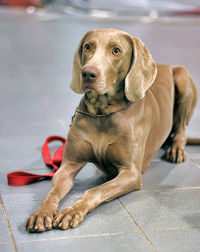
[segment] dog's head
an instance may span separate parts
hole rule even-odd
[[[156,78],[157,70],[156,64],[153,60],[151,55],[146,47],[140,39],[131,37],[129,34],[122,31],[111,29],[102,29],[87,32],[83,37],[79,44],[78,48],[75,53],[74,59],[73,76],[70,87],[77,93],[83,93],[88,90],[94,90],[101,95],[108,93],[109,94],[113,94],[124,85],[125,93],[127,99],[132,102],[136,102],[144,97],[146,91],[152,84]]]

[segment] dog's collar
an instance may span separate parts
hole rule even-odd
[[[126,110],[126,108],[123,108],[118,110],[114,112],[101,114],[99,115],[95,115],[91,113],[87,112],[81,110],[77,107],[73,116],[72,117],[72,123],[74,119],[74,118],[78,112],[79,113],[93,118],[99,118],[113,115],[114,114],[121,111]]]

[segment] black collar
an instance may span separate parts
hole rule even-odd
[[[99,115],[95,115],[91,113],[87,112],[85,112],[81,110],[77,107],[74,115],[76,115],[76,113],[84,114],[85,115],[89,116],[93,118],[99,118],[109,116],[116,113],[122,111],[127,109],[125,108],[123,108],[118,110],[114,112],[101,114]]]
[[[77,107],[75,112],[73,116],[72,117],[72,121],[70,126],[70,128],[77,113],[78,113],[94,118],[100,118],[108,116],[112,116],[111,115],[121,111],[126,110],[126,108],[123,108],[114,112],[101,114],[99,115],[95,115],[91,113],[87,112],[85,112],[81,110]]]

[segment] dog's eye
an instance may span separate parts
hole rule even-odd
[[[87,43],[84,47],[84,51],[87,52],[89,52],[91,50],[91,46],[88,44]]]
[[[115,47],[114,49],[113,47],[112,54],[114,55],[118,55],[121,51],[119,48]]]

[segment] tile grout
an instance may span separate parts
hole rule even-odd
[[[7,226],[7,228],[8,228],[12,243],[14,247],[15,252],[19,252],[18,251],[16,243],[11,227],[6,211],[3,200],[2,199],[1,194],[0,197],[0,202],[4,216]]]
[[[32,85],[36,90],[41,98],[42,98],[43,102],[44,102],[51,112],[57,119],[58,121],[64,128],[65,129],[69,130],[69,127],[66,126],[66,122],[63,119],[59,114],[52,103],[49,100],[46,96],[47,95],[44,95],[40,87],[37,86],[33,80],[30,80],[30,81]],[[25,71],[22,72],[24,73],[26,77],[27,75],[26,71]]]
[[[175,191],[179,191],[194,190],[199,190],[200,188],[200,187],[178,187],[176,188],[172,188],[162,189],[146,190],[136,191],[130,192],[133,194],[147,193],[162,192]]]
[[[182,227],[168,228],[154,229],[148,229],[150,230],[146,229],[145,228],[145,232],[153,232],[168,231],[180,231],[185,230],[196,229],[200,229],[200,226],[190,226],[186,227]]]
[[[161,192],[176,191],[180,191],[195,190],[199,190],[200,188],[200,187],[186,187],[184,188],[176,188],[160,189],[156,190],[140,191],[134,191],[129,193],[131,194],[135,194],[152,193]],[[43,198],[39,199],[23,200],[11,200],[5,201],[5,204],[10,204],[18,202],[18,203],[23,202],[35,202],[43,200]],[[79,198],[82,194],[78,195],[69,196],[68,198],[65,199],[68,200],[72,198]]]
[[[158,252],[157,251],[150,239],[149,239],[142,229],[134,219],[127,209],[121,201],[122,200],[118,199],[119,202],[124,211],[126,212],[129,217],[133,222],[136,226],[147,242],[154,252]]]
[[[135,234],[139,232],[134,231],[136,232],[132,231],[134,232],[122,232],[110,233],[94,234],[75,236],[58,237],[52,238],[47,238],[32,240],[17,241],[18,244],[28,243],[35,242],[52,241],[57,240],[65,240],[72,239],[87,238],[98,237],[111,236],[127,234]]]
[[[69,130],[68,129],[67,125],[66,127],[66,122],[65,122],[56,110],[53,105],[46,96],[42,93],[40,88],[36,87],[38,86],[33,83],[34,86],[38,92],[40,96],[49,109],[56,117],[58,121],[64,128],[65,129]]]
[[[49,238],[45,238],[33,240],[27,240],[17,241],[18,244],[20,244],[36,242],[52,241],[61,240],[77,239],[84,238],[101,237],[110,236],[121,235],[125,234],[128,235],[132,235],[138,233],[137,231],[133,231],[131,232],[121,232],[109,233],[93,234],[85,235],[69,236],[63,237]],[[187,230],[192,229],[199,229],[200,227],[200,226],[191,226],[193,227],[188,227],[182,228],[184,227],[178,228],[173,228],[163,229],[159,229],[145,230],[145,232],[152,232],[169,231]],[[4,243],[6,244],[10,244],[9,241],[8,243]],[[156,251],[156,249],[154,248],[155,250],[153,251]],[[141,227],[140,229],[142,230]],[[143,230],[142,232],[144,233]],[[1,242],[0,244],[1,246]]]
[[[44,198],[40,198],[42,199],[37,199],[33,200],[35,199],[29,200],[15,200],[5,201],[5,204],[10,204],[14,203],[18,202],[16,203],[30,202],[39,202],[37,201],[41,202]],[[83,194],[79,195],[76,195],[68,197],[68,199],[66,196],[66,200],[68,200],[74,198],[81,198],[79,197]]]
[[[189,157],[192,162],[196,167],[200,168],[200,165],[196,162],[195,161],[193,158]]]
[[[12,242],[0,242],[0,246],[3,245],[12,245]]]

